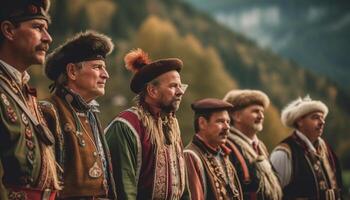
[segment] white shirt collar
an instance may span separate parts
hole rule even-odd
[[[0,59],[0,62],[4,65],[7,70],[19,85],[22,86],[24,84],[28,83],[29,79],[30,81],[30,76],[27,72],[26,70],[24,73],[22,73],[12,66]]]
[[[314,146],[311,142],[303,133],[298,130],[295,131],[297,136],[303,141],[306,143],[308,149],[315,153],[317,152]],[[320,138],[316,139],[319,140],[319,139]]]
[[[234,132],[238,134],[237,135],[241,136],[245,140],[251,145],[253,145],[254,141],[256,144],[259,144],[259,140],[257,136],[255,134],[253,137],[253,139],[252,139],[248,137],[239,130],[233,126],[229,127],[232,129],[233,129]]]

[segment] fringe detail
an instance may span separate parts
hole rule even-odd
[[[164,148],[165,139],[165,135],[163,131],[163,126],[168,126],[169,128],[169,138],[172,144],[179,142],[181,139],[180,134],[180,130],[177,119],[172,115],[168,115],[163,121],[159,116],[157,119],[152,116],[148,111],[145,111],[143,107],[138,105],[135,109],[136,110],[138,115],[142,122],[142,123],[146,130],[147,137],[151,142],[153,144],[158,148],[160,149]]]
[[[48,178],[52,178],[52,185],[55,190],[60,190],[62,189],[61,184],[58,178],[56,164],[54,153],[52,147],[44,145],[43,144],[43,148],[44,158],[46,158],[45,162],[47,163],[47,176]]]
[[[282,198],[282,189],[281,189],[279,181],[277,177],[274,173],[270,163],[268,159],[268,154],[265,149],[260,145],[262,145],[260,142],[258,147],[260,151],[264,155],[257,155],[257,154],[251,146],[245,141],[238,136],[234,135],[236,134],[231,134],[230,137],[232,139],[240,146],[242,150],[242,154],[248,159],[250,163],[255,164],[255,165],[257,169],[257,175],[260,180],[258,191],[268,197],[268,199],[279,200],[283,199]]]
[[[330,188],[338,188],[337,182],[336,180],[336,176],[333,169],[332,171],[332,169],[331,165],[330,165],[328,157],[329,157],[328,152],[328,150],[326,144],[322,138],[319,138],[319,148],[317,148],[320,156],[324,165],[325,169],[326,172],[331,184]]]

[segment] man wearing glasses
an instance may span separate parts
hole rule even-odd
[[[182,61],[176,58],[172,58],[157,60],[152,62],[146,53],[140,49],[136,49],[127,54],[124,59],[127,69],[133,72],[130,88],[136,95],[136,105],[120,113],[109,125],[105,131],[112,158],[113,170],[115,174],[118,199],[188,199],[189,195],[187,190],[185,165],[183,153],[183,145],[181,141],[179,126],[175,114],[179,107],[186,86],[181,83],[180,72],[183,65]]]

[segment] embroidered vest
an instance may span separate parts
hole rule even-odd
[[[330,181],[326,174],[324,166],[321,160],[310,153],[306,149],[306,147],[303,141],[293,134],[293,135],[281,141],[289,146],[291,151],[292,169],[292,174],[290,183],[284,187],[284,199],[306,198],[313,199],[337,199],[341,196],[339,188],[335,188],[334,190],[329,190]],[[339,172],[341,169],[334,169]],[[330,153],[330,148],[326,150]],[[342,184],[340,183],[338,178],[338,185]],[[329,193],[334,193],[334,197],[332,194]],[[338,167],[334,166],[334,168]]]
[[[200,159],[204,167],[206,180],[204,181],[207,183],[206,188],[207,188],[206,195],[206,199],[219,199],[228,200],[232,199],[235,200],[239,200],[243,199],[241,186],[238,179],[237,174],[227,155],[222,155],[221,158],[222,163],[222,167],[219,166],[215,160],[214,155],[207,150],[203,143],[194,137],[193,142],[185,149],[188,151],[193,151]],[[227,178],[228,183],[225,182]]]
[[[150,138],[142,124],[142,122],[138,117],[136,108],[132,108],[121,113],[119,115],[115,120],[120,121],[128,125],[136,137],[138,153],[137,159],[136,180],[138,186],[137,199],[180,199],[185,189],[185,167],[182,143],[174,143],[169,145],[165,144],[162,148],[158,148],[153,144],[151,143]]]

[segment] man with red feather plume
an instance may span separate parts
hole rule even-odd
[[[181,140],[178,122],[176,118],[175,113],[179,107],[186,85],[181,83],[180,72],[183,65],[182,60],[175,58],[170,58],[157,60],[152,62],[146,53],[140,49],[136,49],[127,54],[124,59],[126,64],[126,68],[133,73],[130,85],[131,90],[137,94],[136,98],[136,105],[120,113],[108,126],[105,131],[107,142],[109,146],[111,154],[114,174],[116,182],[117,194],[121,199],[190,199],[187,187],[185,164],[183,153],[183,145]]]

